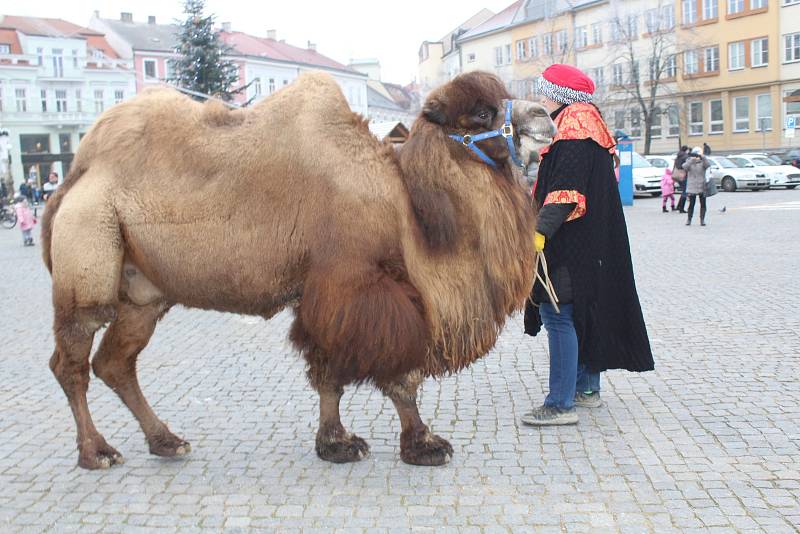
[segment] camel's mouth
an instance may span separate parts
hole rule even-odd
[[[550,137],[543,135],[538,134],[534,134],[531,136],[536,142],[548,145],[552,143],[553,137]]]

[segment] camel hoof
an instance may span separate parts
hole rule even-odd
[[[407,464],[425,466],[440,466],[449,463],[453,455],[453,448],[447,440],[433,434],[428,433],[421,439],[412,443],[406,448],[401,448],[401,460]]]
[[[179,457],[187,455],[191,450],[191,445],[187,442],[176,436],[170,433],[168,433],[155,437],[151,440],[148,440],[149,450],[151,454],[163,457]]]
[[[326,440],[318,437],[316,443],[316,451],[319,458],[323,460],[335,463],[343,463],[359,461],[366,457],[369,453],[369,447],[365,440],[353,434],[348,434],[343,438]]]
[[[124,464],[124,459],[121,454],[109,446],[105,446],[101,450],[79,455],[78,466],[85,469],[92,470],[103,470],[108,469],[113,465],[120,465]]]

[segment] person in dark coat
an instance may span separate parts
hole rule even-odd
[[[543,322],[548,334],[550,365],[549,392],[542,405],[522,417],[522,423],[539,426],[577,423],[576,406],[596,407],[600,405],[600,372],[610,369],[624,369],[637,372],[651,370],[655,367],[635,284],[626,226],[612,161],[615,143],[598,109],[591,102],[595,84],[581,70],[568,65],[552,65],[537,81],[538,89],[558,128],[558,134],[551,145],[543,149],[534,196],[539,212],[534,247],[546,257],[557,300],[558,310],[540,283],[535,284],[525,312],[525,332],[535,336]]]
[[[685,145],[682,145],[676,155],[673,168],[673,176],[676,176],[676,171],[682,174],[682,179],[677,180],[681,188],[681,193],[677,207],[678,213],[686,213],[685,206],[687,198],[686,185],[686,173],[683,168],[683,164],[689,156],[689,147]]]
[[[702,154],[706,156],[711,155],[712,151],[710,146],[706,143],[704,141],[703,145]]]

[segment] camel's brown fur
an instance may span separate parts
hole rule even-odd
[[[43,221],[44,261],[52,273],[56,347],[50,365],[68,397],[78,427],[79,465],[90,468],[105,467],[122,460],[94,428],[86,402],[91,341],[97,328],[111,323],[91,364],[96,374],[115,390],[138,419],[154,454],[176,456],[190,449],[156,417],[139,389],[135,369],[137,355],[146,345],[157,321],[174,304],[270,317],[285,306],[294,306],[296,317],[289,336],[308,361],[310,380],[321,396],[317,453],[331,461],[352,461],[366,454],[367,444],[343,429],[337,407],[345,384],[372,381],[394,401],[402,420],[401,457],[409,463],[440,464],[453,452],[448,443],[430,433],[416,410],[416,389],[424,377],[457,371],[490,351],[507,315],[522,305],[532,282],[534,212],[523,190],[513,178],[502,138],[480,143],[499,164],[498,171],[486,165],[445,134],[483,131],[502,122],[502,112],[482,127],[470,118],[478,107],[497,109],[508,96],[499,80],[485,73],[462,75],[431,95],[400,156],[370,135],[365,121],[351,112],[334,81],[324,74],[309,74],[247,111],[229,111],[217,103],[198,104],[168,89],[151,90],[104,113],[83,140],[70,175],[51,201]],[[552,123],[539,105],[515,101],[514,123],[519,132],[553,136]]]

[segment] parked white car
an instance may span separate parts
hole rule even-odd
[[[655,167],[646,159],[638,153],[632,152],[632,165],[634,192],[635,195],[645,195],[660,196],[661,192],[660,182],[663,175],[663,169]]]
[[[766,174],[769,180],[770,187],[785,187],[788,189],[793,189],[800,185],[800,169],[790,165],[782,165],[762,154],[748,153],[728,156],[734,163],[746,168],[753,168],[758,172],[762,172]]]
[[[769,188],[769,180],[765,173],[756,171],[753,167],[747,168],[739,165],[730,159],[722,156],[706,156],[711,164],[709,171],[717,186],[727,192],[733,192],[739,189],[764,190]]]
[[[645,155],[644,158],[653,166],[660,169],[671,168],[673,167],[676,156],[675,154],[671,155]]]

